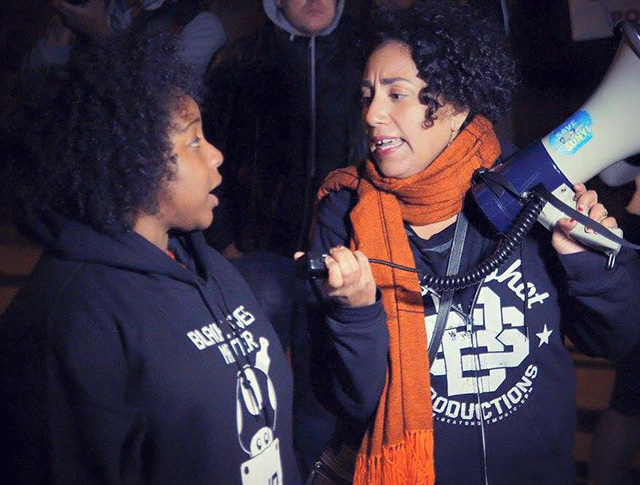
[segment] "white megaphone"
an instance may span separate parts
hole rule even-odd
[[[544,137],[516,154],[504,163],[484,173],[490,177],[475,177],[472,194],[478,205],[497,230],[503,234],[507,233],[523,207],[523,202],[532,191],[541,186],[570,207],[575,208],[573,185],[588,180],[613,164],[640,151],[640,26],[627,20],[618,24],[617,30],[623,35],[616,55],[602,82],[585,104],[568,119]],[[592,247],[600,249],[606,253],[617,253],[620,245],[597,233],[586,233],[581,225],[572,230],[572,237]],[[558,219],[568,216],[547,202],[537,220],[551,231]],[[506,181],[509,188],[505,190],[500,181]],[[622,231],[613,231],[620,235]]]

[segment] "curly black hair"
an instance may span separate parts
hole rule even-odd
[[[396,11],[380,10],[374,14],[374,23],[364,43],[363,51],[368,57],[381,45],[394,41],[403,43],[408,47],[419,72],[418,76],[428,85],[420,92],[420,101],[427,106],[425,117],[425,126],[431,126],[437,109],[445,103],[449,103],[459,110],[469,109],[470,114],[466,120],[471,120],[475,114],[481,114],[494,122],[508,110],[516,85],[516,73],[514,63],[508,54],[504,40],[504,35],[496,24],[469,6],[443,0],[417,1],[410,9]]]
[[[8,140],[13,148],[3,175],[8,203],[17,219],[53,211],[84,223],[101,232],[111,232],[130,229],[140,213],[155,213],[158,199],[166,183],[174,174],[175,158],[169,136],[173,114],[186,94],[199,98],[201,91],[198,79],[177,58],[173,39],[169,36],[144,39],[134,35],[124,35],[113,39],[105,45],[88,48],[73,55],[67,66],[33,73],[25,84],[22,106],[7,125]]]

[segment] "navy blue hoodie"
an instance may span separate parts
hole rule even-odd
[[[622,250],[613,271],[605,270],[606,258],[593,250],[559,257],[550,244],[550,233],[537,226],[511,258],[480,284],[456,293],[452,311],[431,371],[431,390],[425,390],[424,399],[432,399],[434,417],[436,482],[442,484],[489,484],[571,484],[574,480],[572,453],[576,417],[574,372],[571,358],[564,346],[565,334],[586,354],[618,359],[632,344],[638,335],[637,298],[640,293],[640,273],[635,253]],[[357,336],[367,333],[370,340],[385,332],[384,324],[353,319],[329,330],[318,324],[313,335],[315,367],[321,378],[316,379],[319,397],[339,418],[340,439],[355,448],[380,396],[379,387],[357,383],[370,383],[387,358],[385,351],[363,352]],[[318,209],[311,250],[325,252],[332,246],[349,244],[351,230],[348,214],[355,201],[356,193],[345,190],[325,196]],[[418,269],[424,274],[445,274],[455,226],[451,226],[427,241],[407,232]],[[474,266],[495,248],[497,237],[482,231],[488,224],[467,208],[469,223],[461,264],[462,272]],[[440,295],[423,286],[427,336],[432,334]],[[360,360],[345,358],[343,353],[332,350],[338,346],[358,355]]]
[[[292,379],[287,361],[274,332],[245,282],[225,259],[208,247],[199,231],[169,238],[176,261],[134,231],[113,237],[93,231],[86,226],[54,214],[30,227],[47,249],[26,284],[0,319],[0,466],[2,479],[11,483],[152,483],[296,484],[300,482],[291,445]]]

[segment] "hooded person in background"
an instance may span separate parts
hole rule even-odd
[[[170,33],[176,37],[179,55],[183,63],[188,65],[199,74],[204,74],[212,56],[226,42],[226,36],[221,23],[215,15],[204,8],[199,0],[75,0],[71,1],[53,0],[57,13],[51,20],[47,33],[38,40],[23,62],[23,69],[33,69],[45,65],[58,65],[67,63],[72,50],[93,43],[101,43],[113,34],[127,30],[141,33],[148,38],[161,33]]]
[[[211,95],[205,103],[205,129],[223,149],[227,160],[220,213],[210,239],[215,246],[231,259],[258,250],[272,251],[288,258],[306,244],[314,195],[322,180],[330,171],[358,158],[365,150],[359,118],[358,94],[359,70],[352,51],[357,30],[348,18],[342,18],[345,0],[262,0],[268,20],[256,34],[242,39],[222,52],[208,80]]]
[[[215,223],[207,234],[209,242],[231,260],[249,283],[278,332],[284,347],[292,346],[296,381],[297,449],[304,450],[303,468],[309,468],[319,454],[323,443],[330,437],[333,427],[331,416],[317,406],[308,385],[305,319],[296,312],[302,297],[294,275],[292,256],[295,250],[306,247],[315,194],[321,182],[330,171],[362,158],[366,152],[358,105],[360,70],[353,51],[358,30],[352,21],[343,15],[345,0],[262,0],[268,20],[256,34],[241,39],[221,52],[208,77],[209,97],[203,108],[205,134],[225,153],[224,177]]]

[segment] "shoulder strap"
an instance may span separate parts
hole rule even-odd
[[[441,297],[433,332],[428,343],[428,356],[430,365],[432,365],[444,332],[453,300],[455,290],[446,290]],[[459,270],[465,238],[467,233],[468,221],[463,212],[460,212],[456,223],[452,246],[447,269],[447,276],[457,274]]]

